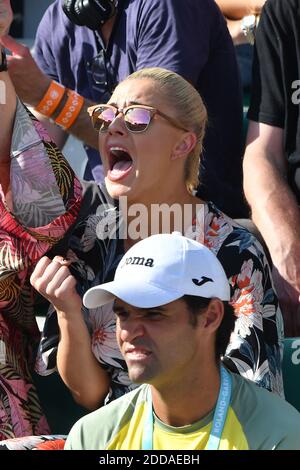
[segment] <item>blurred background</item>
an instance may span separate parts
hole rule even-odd
[[[15,15],[13,24],[11,30],[11,35],[17,38],[25,38],[33,40],[34,39],[36,30],[40,20],[47,7],[52,3],[52,0],[11,0],[12,7]]]

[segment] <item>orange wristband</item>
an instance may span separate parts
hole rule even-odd
[[[72,126],[77,118],[84,103],[84,98],[78,94],[74,91],[67,89],[68,98],[62,110],[55,120],[55,123],[66,129]]]
[[[34,109],[45,116],[50,117],[54,112],[63,98],[65,91],[65,87],[58,83],[52,80],[50,85],[42,99]]]

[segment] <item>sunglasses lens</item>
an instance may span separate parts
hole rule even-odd
[[[114,119],[115,118],[115,114],[113,110],[114,109],[108,108],[100,107],[96,109],[95,109],[92,115],[92,119],[93,127],[101,132],[105,132]]]
[[[151,120],[151,114],[149,110],[141,108],[131,108],[126,111],[125,118],[126,126],[130,131],[135,132],[141,132],[146,130]]]

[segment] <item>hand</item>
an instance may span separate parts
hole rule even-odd
[[[3,36],[1,39],[2,45],[12,52],[12,55],[7,57],[9,72],[10,77],[13,83],[17,93],[21,100],[34,107],[39,103],[47,90],[52,80],[40,70],[27,47],[17,42],[10,36]]]
[[[280,274],[277,268],[273,267],[272,274],[273,279],[278,298],[282,313],[284,322],[284,332],[286,337],[291,337],[300,336],[300,292]]]
[[[81,312],[81,308],[82,302],[80,297],[76,290],[76,279],[72,276],[68,267],[70,265],[70,261],[65,260],[61,257],[57,256],[52,260],[45,256],[44,255],[38,262],[30,278],[31,285],[42,295],[48,300],[49,300],[58,312],[62,312],[68,315],[72,315],[72,313]]]
[[[0,0],[0,38],[6,34],[7,34],[11,25],[13,18],[13,13],[11,7],[10,0]]]

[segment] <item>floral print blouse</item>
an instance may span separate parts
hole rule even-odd
[[[57,254],[65,256],[72,260],[72,272],[78,282],[78,289],[81,294],[94,285],[112,280],[118,263],[124,252],[123,242],[111,221],[121,219],[117,204],[109,198],[104,187],[99,187],[93,183],[79,183],[72,170],[39,123],[19,102],[13,136],[11,168],[11,183],[13,211],[8,210],[4,197],[0,191],[0,344],[0,434],[0,439],[36,434],[49,434],[46,421],[42,414],[31,376],[34,347],[39,343],[35,366],[38,373],[47,375],[56,369],[56,351],[59,337],[56,313],[50,305],[40,343],[35,320],[36,297],[29,283],[29,277],[36,262],[45,254],[51,257]],[[202,206],[200,217],[202,223],[196,221],[186,234],[208,246],[217,256],[224,268],[231,286],[231,300],[237,318],[230,342],[223,360],[229,369],[282,396],[283,388],[281,367],[283,331],[282,319],[276,295],[273,288],[269,266],[263,248],[254,236],[208,202]],[[115,336],[115,318],[111,303],[100,308],[89,310],[83,308],[83,314],[91,335],[91,347],[100,364],[107,369],[111,376],[111,388],[108,400],[114,399],[134,387],[128,377],[125,363],[119,351]]]

